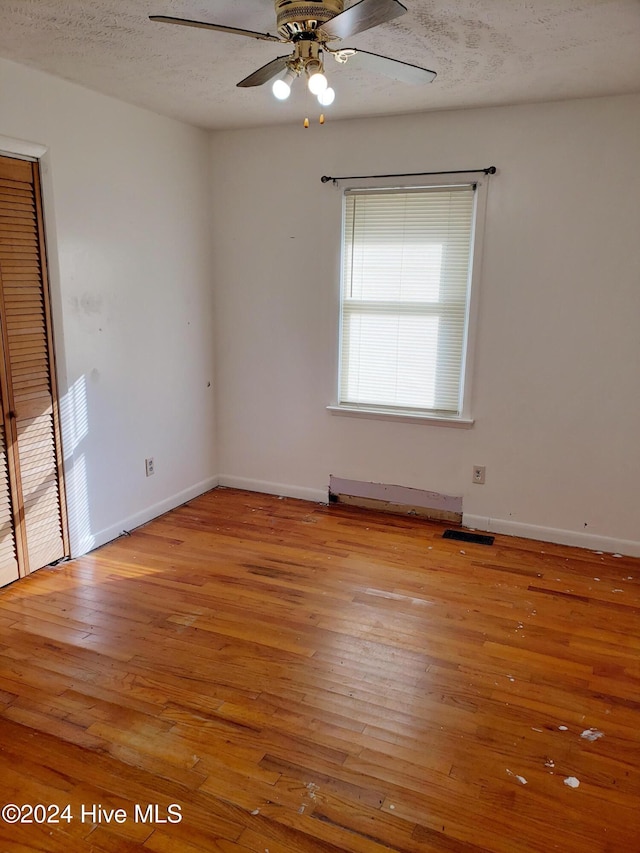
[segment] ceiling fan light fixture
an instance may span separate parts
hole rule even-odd
[[[318,95],[327,89],[328,85],[327,78],[322,71],[318,71],[310,75],[308,82],[308,88],[314,95]]]
[[[327,87],[324,91],[320,92],[317,97],[320,105],[325,107],[330,105],[334,102],[335,98],[335,91],[332,87]]]
[[[281,101],[287,100],[289,98],[291,91],[291,86],[283,79],[277,79],[273,84],[272,88],[272,92],[275,98]]]
[[[291,93],[291,85],[297,76],[297,73],[290,68],[289,67],[284,75],[275,80],[272,86],[272,92],[276,99],[283,101],[288,99]]]
[[[283,79],[278,79],[273,83],[272,92],[276,99],[283,101],[289,98],[291,91],[291,85]]]
[[[324,69],[321,61],[317,59],[312,59],[306,62],[305,68],[308,78],[308,87],[312,94],[318,95],[326,89],[328,85],[327,79],[324,73]]]
[[[293,48],[293,53],[276,57],[236,84],[243,89],[271,83],[274,97],[282,102],[290,98],[292,85],[297,76],[306,75],[309,91],[316,96],[321,107],[327,107],[335,101],[335,91],[329,87],[324,71],[324,57],[331,54],[340,65],[346,63],[352,56],[359,55],[358,65],[402,82],[417,84],[432,82],[437,73],[416,65],[354,48],[333,48],[329,45],[386,23],[406,13],[407,9],[400,0],[351,0],[345,11],[345,0],[274,0],[278,35],[209,22],[159,15],[150,15],[150,21],[193,27],[289,45]],[[305,118],[305,127],[309,127],[309,119]],[[319,122],[324,124],[324,112]]]

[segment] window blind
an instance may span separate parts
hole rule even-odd
[[[463,185],[394,190],[352,190],[345,193],[341,338],[340,403],[344,406],[409,411],[454,417],[460,413],[468,307],[474,209],[474,185]]]

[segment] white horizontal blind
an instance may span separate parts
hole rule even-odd
[[[456,417],[460,412],[474,213],[474,185],[394,190],[355,190],[345,193],[340,401],[345,406],[406,411]]]

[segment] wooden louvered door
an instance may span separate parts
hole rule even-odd
[[[0,431],[0,570],[0,587],[18,579],[19,575],[16,542],[16,528],[11,487],[9,476],[9,448],[10,442],[7,441],[7,428],[8,412],[4,404],[5,398],[4,382],[0,395],[0,408],[1,412]]]
[[[62,474],[60,436],[45,252],[38,167],[36,163],[0,156],[0,399],[2,411],[0,434],[0,522],[3,538],[0,544],[0,586],[62,558],[69,554]]]

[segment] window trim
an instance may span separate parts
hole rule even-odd
[[[463,428],[471,428],[475,422],[472,416],[472,382],[474,372],[480,289],[482,272],[487,200],[488,176],[475,173],[447,173],[418,183],[415,179],[404,181],[396,176],[387,179],[371,178],[353,179],[338,185],[341,193],[340,257],[343,257],[345,238],[345,217],[346,191],[359,188],[403,190],[469,184],[475,185],[474,215],[471,236],[471,269],[470,282],[467,294],[467,322],[466,326],[461,367],[461,407],[458,415],[448,415],[364,405],[340,404],[340,381],[342,365],[343,315],[342,307],[344,288],[343,264],[340,265],[340,281],[338,301],[338,351],[337,370],[334,380],[334,400],[326,407],[328,412],[333,415]]]
[[[346,405],[336,404],[327,405],[325,409],[333,415],[368,419],[370,420],[399,421],[408,423],[427,424],[438,426],[453,427],[467,429],[472,427],[476,421],[472,418],[466,418],[461,415],[455,416],[438,416],[405,410],[390,411],[368,407],[358,408]]]

